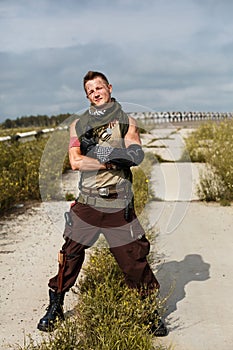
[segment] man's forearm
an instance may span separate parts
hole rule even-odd
[[[101,164],[98,160],[90,157],[85,156],[81,156],[76,159],[74,159],[70,160],[72,170],[89,171],[103,170],[107,168],[106,167],[105,164]]]

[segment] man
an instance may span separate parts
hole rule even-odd
[[[144,231],[136,216],[133,205],[132,180],[131,166],[135,166],[141,163],[144,157],[136,121],[124,113],[119,103],[111,97],[112,87],[103,73],[90,71],[84,76],[84,89],[87,97],[90,102],[90,108],[73,123],[70,128],[69,158],[72,169],[80,171],[79,195],[66,217],[66,225],[64,234],[65,242],[60,253],[58,274],[49,281],[50,304],[44,317],[39,320],[38,329],[42,331],[49,331],[53,329],[57,318],[64,319],[62,307],[65,293],[74,285],[83,263],[86,249],[93,245],[102,232],[110,246],[110,250],[124,274],[126,284],[131,288],[137,289],[143,297],[147,295],[152,291],[159,288],[159,284],[154,275],[146,259],[149,252],[149,244]],[[162,336],[168,334],[162,320],[159,325],[154,331],[155,336]]]

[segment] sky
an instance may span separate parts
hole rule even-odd
[[[45,114],[50,116],[62,113],[76,113],[88,107],[88,101],[83,90],[82,79],[88,70],[97,70],[106,74],[113,87],[112,96],[122,103],[128,103],[131,109],[136,109],[139,105],[143,109],[153,111],[190,111],[233,112],[233,0],[114,0],[0,0],[0,123],[8,118],[15,119],[20,116]]]

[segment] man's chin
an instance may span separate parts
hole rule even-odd
[[[109,107],[109,103],[112,101],[106,102],[100,101],[99,103],[97,102],[96,104],[96,102],[92,105],[95,105],[93,106],[99,109],[109,108],[107,107]]]
[[[97,100],[99,101],[95,101],[94,104],[95,106],[100,107],[105,105],[107,103],[102,100]]]

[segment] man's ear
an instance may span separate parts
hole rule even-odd
[[[110,93],[112,93],[112,85],[110,83],[108,86]]]

